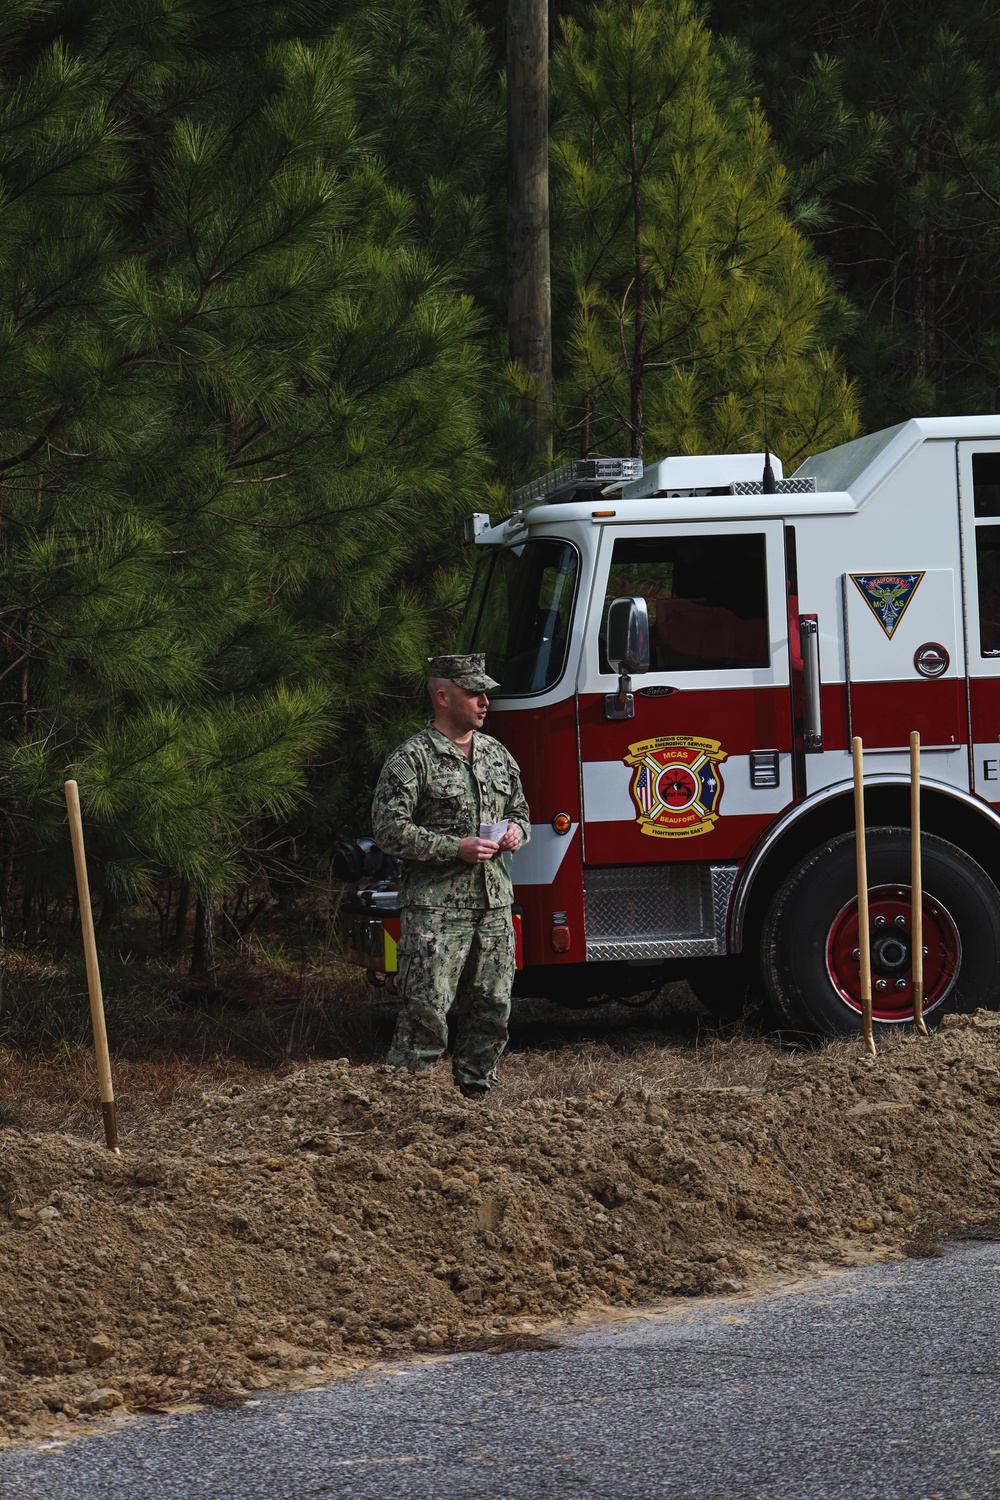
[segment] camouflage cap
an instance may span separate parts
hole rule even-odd
[[[428,658],[428,675],[432,677],[450,679],[458,686],[469,692],[482,692],[499,688],[499,683],[487,674],[485,666],[485,653],[474,653],[465,655],[442,655]]]

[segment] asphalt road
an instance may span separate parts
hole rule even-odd
[[[454,1356],[367,1375],[320,1390],[273,1396],[239,1410],[144,1418],[114,1432],[51,1449],[20,1450],[0,1456],[0,1497],[7,1500],[327,1500],[442,1500],[583,1497],[608,1500],[920,1500],[1000,1500],[1000,1245],[951,1247],[944,1257],[877,1266],[764,1300],[691,1302],[681,1312],[619,1323],[564,1337],[555,1350]]]

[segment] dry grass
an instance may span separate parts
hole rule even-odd
[[[0,1051],[0,1127],[30,1131],[64,1131],[98,1138],[101,1130],[96,1069],[91,1050],[80,1048],[76,1052],[51,1060],[24,1057],[9,1051]],[[177,1056],[144,1061],[118,1057],[112,1061],[118,1114],[123,1124],[173,1110],[186,1098],[198,1098],[204,1092],[231,1082],[247,1086],[272,1079],[274,1070],[256,1070],[236,1061],[221,1059],[211,1064],[194,1065]]]
[[[118,1109],[123,1122],[173,1110],[179,1101],[230,1083],[265,1082],[309,1061],[345,1057],[355,1064],[378,1063],[386,1056],[397,1012],[359,973],[325,951],[310,956],[302,944],[275,938],[241,945],[206,983],[195,984],[179,966],[156,959],[132,963],[127,956],[111,954],[104,964],[107,1016]],[[528,1100],[678,1089],[769,1091],[807,1074],[813,1047],[739,1027],[718,1028],[710,1023],[685,984],[671,984],[643,1009],[613,1003],[574,1011],[531,1000],[516,1000],[498,1107],[513,1108]],[[81,969],[8,948],[0,962],[0,1127],[99,1133],[88,1001]],[[834,1043],[828,1049],[855,1052],[854,1043]]]
[[[291,958],[283,948],[256,944],[222,966],[209,983],[195,986],[181,967],[154,961],[134,965],[115,958],[103,964],[105,1004],[117,1106],[122,1122],[172,1110],[185,1095],[193,1097],[227,1083],[263,1083],[315,1058],[348,1057],[353,1063],[380,1060],[388,1047],[396,1007],[383,1005],[360,973],[333,959],[324,967]],[[0,1127],[99,1134],[98,1096],[88,997],[82,972],[70,964],[57,964],[34,954],[8,949],[0,962]]]
[[[797,1087],[811,1078],[817,1053],[846,1065],[867,1066],[856,1040],[843,1039],[805,1046],[742,1027],[719,1029],[702,1018],[673,1014],[668,1001],[641,1022],[634,1015],[623,1021],[619,1007],[608,1006],[600,1026],[591,1024],[582,1035],[563,1022],[561,1045],[537,1046],[525,1041],[516,1018],[512,1026],[512,1048],[503,1065],[503,1097],[513,1105],[534,1098],[578,1097],[599,1092],[615,1095],[624,1090],[644,1090],[662,1095],[673,1090],[700,1090],[709,1095],[730,1091],[768,1093]],[[879,1039],[879,1058],[889,1066],[896,1051],[914,1046],[910,1033]]]
[[[325,968],[291,967],[259,949],[218,971],[214,987],[194,988],[187,977],[167,967],[109,992],[107,1011],[116,1095],[121,1123],[172,1110],[182,1100],[231,1083],[267,1082],[313,1060],[344,1057],[357,1065],[384,1060],[398,1012],[355,971],[335,962]],[[511,1026],[511,1047],[503,1065],[502,1108],[534,1098],[558,1098],[644,1087],[681,1086],[688,1076],[703,1077],[707,1064],[717,1082],[764,1082],[768,1045],[761,1038],[724,1040],[710,1029],[684,986],[673,986],[653,1005],[638,1011],[614,1004],[583,1011],[562,1011],[543,1001],[516,1001]],[[86,994],[69,987],[65,970],[16,955],[6,961],[7,1005],[0,1014],[0,1125],[25,1130],[68,1130],[98,1136],[97,1087]]]

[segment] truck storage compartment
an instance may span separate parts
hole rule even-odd
[[[729,899],[737,872],[736,864],[687,863],[589,868],[584,873],[587,960],[617,960],[720,955],[726,952],[725,931]]]

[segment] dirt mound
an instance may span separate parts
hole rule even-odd
[[[78,1414],[199,1397],[226,1401],[250,1389],[320,1378],[373,1357],[438,1349],[595,1310],[680,1295],[739,1290],[759,1274],[894,1252],[933,1223],[970,1223],[994,1215],[1000,1164],[1000,1016],[959,1017],[928,1042],[909,1037],[886,1044],[874,1064],[846,1042],[796,1055],[759,1041],[722,1043],[706,1052],[660,1047],[637,1062],[594,1047],[585,1055],[509,1059],[502,1091],[482,1104],[461,1099],[445,1073],[417,1079],[343,1061],[317,1064],[264,1087],[227,1087],[131,1128],[120,1160],[95,1142],[67,1135],[0,1132],[0,1410],[7,1439],[33,1431],[72,1432]],[[592,1085],[572,1098],[561,1096],[567,1079]]]

